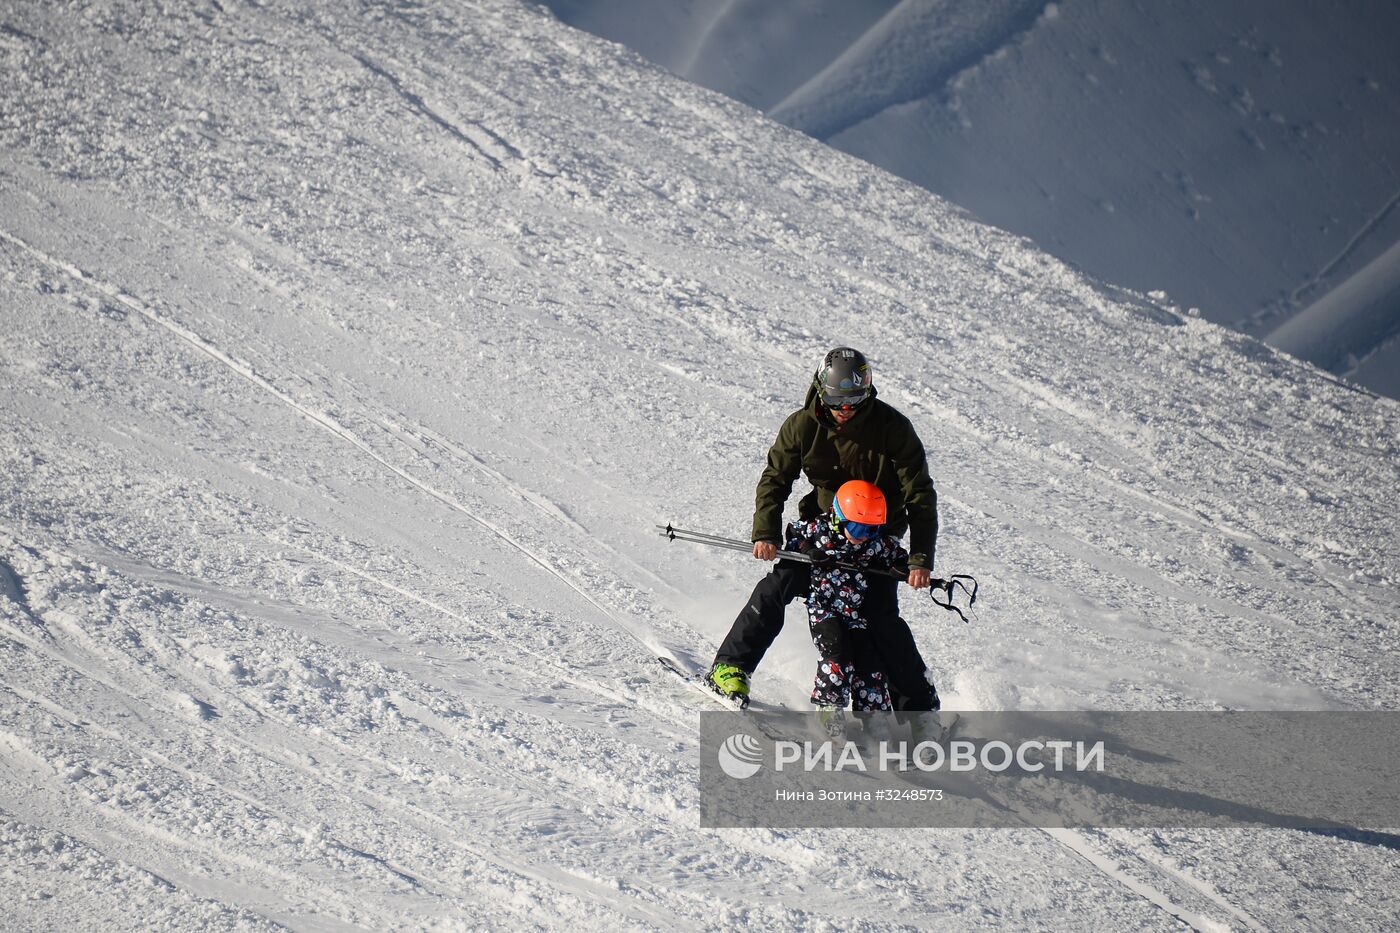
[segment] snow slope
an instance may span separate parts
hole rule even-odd
[[[776,119],[915,182],[1101,278],[1143,291],[1164,290],[1176,304],[1257,336],[1265,336],[1345,284],[1400,240],[1400,85],[1400,7],[1379,0],[1280,4],[1267,0],[1162,2],[902,0],[548,0],[561,19],[629,45],[680,75],[758,107]],[[1393,396],[1400,342],[1386,337],[1400,319],[1392,308],[1385,328],[1361,327],[1333,300],[1330,329],[1306,328],[1322,342],[1289,350],[1318,363],[1345,341],[1336,372]]]
[[[943,501],[939,571],[976,571],[985,586],[977,620],[965,627],[910,595],[905,610],[952,706],[1030,708],[1393,708],[1397,701],[1397,407],[1201,319],[1089,280],[1021,240],[976,224],[939,199],[510,0],[454,5],[132,2],[9,6],[0,15],[0,418],[0,893],[15,928],[819,927],[1378,928],[1396,917],[1394,837],[1258,832],[703,831],[697,827],[695,700],[651,662],[657,650],[703,666],[761,568],[747,559],[660,541],[654,522],[743,535],[762,452],[826,347],[847,341],[871,353],[882,395],[911,415],[927,443]],[[759,672],[759,701],[801,706],[813,656],[795,623]]]
[[[1333,371],[1349,371],[1357,368],[1355,348],[1384,346],[1400,335],[1400,241],[1301,313],[1291,318],[1267,337],[1270,344]],[[1376,370],[1364,383],[1392,397],[1400,397],[1400,375],[1389,367]],[[1372,360],[1369,365],[1377,365],[1381,360]]]

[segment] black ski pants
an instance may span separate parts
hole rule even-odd
[[[927,677],[927,670],[908,625],[898,613],[897,579],[870,574],[863,606],[872,647],[879,656],[879,664],[888,681],[893,706],[896,711],[926,711],[938,708],[937,694]],[[739,614],[717,652],[715,663],[733,663],[751,674],[784,626],[786,605],[793,600],[806,597],[810,584],[810,564],[781,559],[772,571],[759,581],[745,607]]]

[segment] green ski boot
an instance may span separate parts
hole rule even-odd
[[[749,700],[749,682],[748,673],[739,666],[728,663],[716,663],[705,677],[706,684],[717,693],[724,697],[738,701],[741,707],[747,707]]]
[[[819,705],[818,710],[818,718],[822,731],[831,738],[844,738],[846,730],[846,719],[844,707],[829,705]]]

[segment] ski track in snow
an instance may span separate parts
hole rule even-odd
[[[600,613],[652,651],[659,649],[645,637],[629,628],[619,617],[541,555],[517,540],[505,529],[475,514],[473,510],[451,496],[429,485],[381,456],[362,440],[328,414],[305,407],[281,391],[247,364],[233,359],[196,333],[171,321],[112,285],[100,282],[91,282],[96,289],[153,322],[271,395],[312,422],[355,448],[425,494],[476,522],[574,590],[578,596],[595,607]],[[54,268],[82,282],[89,277],[75,267],[42,253],[23,241],[0,230],[0,237],[27,251]],[[520,490],[511,483],[513,492]]]
[[[1099,852],[1086,842],[1082,833],[1064,829],[1047,828],[1042,830],[1051,838],[1073,851],[1104,874],[1116,880],[1176,919],[1198,931],[1219,930],[1226,926],[1192,911],[1163,891],[1146,883],[1124,870],[1122,863]],[[1243,924],[1248,930],[1265,930],[1246,913],[1234,907],[1214,892],[1194,882],[1192,888],[1210,899],[1214,905],[1224,910],[1230,918]]]
[[[1395,705],[1397,405],[1352,393],[1257,343],[1084,279],[1018,240],[973,224],[947,205],[509,1],[472,8],[300,5],[94,8],[77,20],[40,7],[14,11],[0,51],[13,75],[0,122],[0,371],[5,399],[0,492],[0,889],[35,926],[117,927],[732,926],[1376,927],[1394,915],[1395,866],[1382,846],[1282,832],[703,831],[697,827],[695,697],[654,665],[657,652],[702,667],[759,570],[750,562],[658,539],[656,522],[743,536],[762,452],[824,348],[847,341],[872,353],[882,394],[912,417],[928,445],[944,508],[939,571],[973,570],[984,582],[975,623],[958,627],[912,594],[904,606],[950,705],[968,708],[1369,708]],[[760,705],[802,705],[811,655],[780,641],[755,682]]]

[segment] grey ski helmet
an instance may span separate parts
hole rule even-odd
[[[873,388],[873,373],[864,355],[851,347],[837,347],[828,352],[821,367],[814,376],[814,386],[823,404],[830,408],[844,408],[858,406],[870,396]]]

